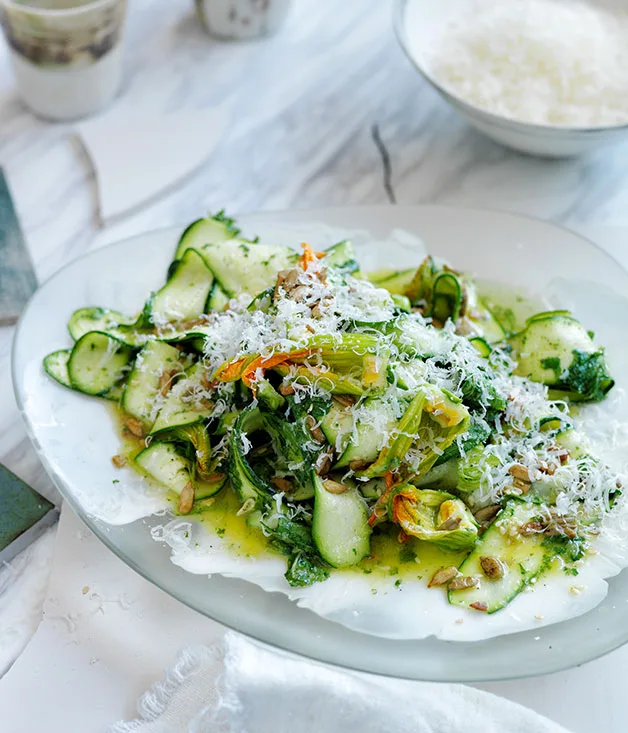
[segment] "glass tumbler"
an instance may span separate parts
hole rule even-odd
[[[272,34],[278,30],[285,20],[291,5],[291,0],[195,0],[198,15],[208,32],[215,37],[225,40],[244,40]]]
[[[10,54],[19,92],[25,102],[37,115],[54,120],[69,120],[84,117],[99,111],[111,102],[119,90],[122,73],[122,38],[128,0],[0,0],[0,23],[10,49]]]

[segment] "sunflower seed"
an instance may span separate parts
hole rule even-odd
[[[482,556],[480,559],[480,565],[484,574],[489,578],[495,580],[501,579],[505,573],[505,566],[503,562],[496,558],[491,556]]]
[[[315,440],[320,443],[325,443],[325,436],[313,415],[308,414],[306,418],[306,423],[310,433]]]
[[[471,604],[470,603],[470,607],[475,609],[479,611],[487,612],[488,610],[488,606],[486,602],[485,602],[478,601]]]
[[[428,584],[428,587],[439,586],[445,585],[455,578],[458,573],[458,569],[454,566],[450,566],[439,569],[435,572]]]
[[[319,475],[324,475],[330,471],[332,464],[332,456],[328,453],[321,453],[318,458],[315,465],[316,473]]]
[[[294,488],[292,482],[285,478],[275,476],[271,478],[271,484],[276,488],[283,492],[287,493],[291,492]]]
[[[456,529],[460,526],[462,519],[461,517],[456,517],[452,516],[448,518],[438,526],[438,531],[451,531]]]
[[[326,491],[333,494],[342,494],[348,491],[348,486],[330,479],[324,479],[322,483]]]
[[[523,482],[529,483],[531,482],[528,468],[527,468],[521,464],[513,464],[508,471],[510,475],[519,480]]]
[[[548,526],[537,520],[532,520],[522,525],[518,530],[520,535],[525,536],[529,536],[543,532]]]
[[[344,407],[350,407],[354,405],[357,399],[349,395],[333,395],[332,398],[333,401]]]
[[[449,589],[454,591],[459,590],[467,589],[475,587],[479,584],[479,580],[477,578],[470,576],[461,576],[453,579],[449,584]]]
[[[166,396],[171,389],[173,385],[173,381],[177,374],[178,374],[177,370],[173,369],[171,370],[167,370],[162,373],[159,382],[159,392],[161,396]]]
[[[130,433],[139,438],[144,437],[144,432],[142,424],[136,419],[132,417],[127,417],[124,422],[125,427],[127,428]]]
[[[488,522],[492,521],[499,512],[501,508],[499,504],[494,504],[482,508],[474,513],[475,519],[479,522]]]
[[[179,498],[178,511],[179,514],[188,514],[192,508],[194,500],[194,485],[189,481],[182,490]]]

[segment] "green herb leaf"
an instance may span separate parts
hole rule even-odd
[[[595,352],[589,353],[578,350],[573,351],[574,358],[566,374],[562,376],[558,388],[575,393],[585,399],[593,401],[598,401],[602,400],[615,383],[607,371],[603,350],[601,349]]]
[[[289,561],[288,568],[285,574],[285,578],[292,587],[304,587],[326,580],[329,576],[328,571],[320,564],[301,552],[296,552],[291,557]]]

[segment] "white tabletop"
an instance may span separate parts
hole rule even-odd
[[[544,162],[505,151],[469,128],[420,80],[393,39],[390,3],[384,0],[354,0],[342,4],[299,0],[284,30],[274,38],[248,43],[221,43],[211,40],[197,24],[192,3],[174,3],[168,0],[145,0],[131,5],[128,23],[126,80],[116,108],[167,112],[223,105],[230,109],[233,122],[211,160],[175,191],[107,230],[98,230],[96,184],[87,159],[69,125],[51,124],[35,119],[18,100],[4,47],[0,49],[0,164],[5,168],[40,281],[86,249],[147,229],[189,221],[207,211],[225,207],[229,213],[269,209],[387,202],[381,154],[372,136],[375,127],[391,159],[391,192],[398,203],[443,202],[507,209],[557,221],[588,232],[628,266],[628,247],[622,246],[628,199],[628,142],[582,159]],[[597,730],[614,733],[625,730],[628,702],[617,684],[628,664],[628,649],[578,669],[546,678],[482,686],[531,706],[579,733]],[[53,542],[48,537],[13,569],[0,570],[0,666],[24,644],[35,622]],[[55,493],[27,441],[12,394],[9,371],[11,329],[0,329],[0,460],[43,493],[54,498]]]

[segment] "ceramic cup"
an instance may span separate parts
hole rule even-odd
[[[67,120],[81,118],[96,112],[111,102],[119,90],[122,70],[122,34],[126,12],[127,0],[0,0],[0,22],[10,48],[11,57],[19,91],[26,104],[38,115],[52,120]]]
[[[197,12],[203,24],[210,34],[222,39],[231,40],[249,39],[274,33],[282,25],[289,11],[291,0],[195,0]]]

